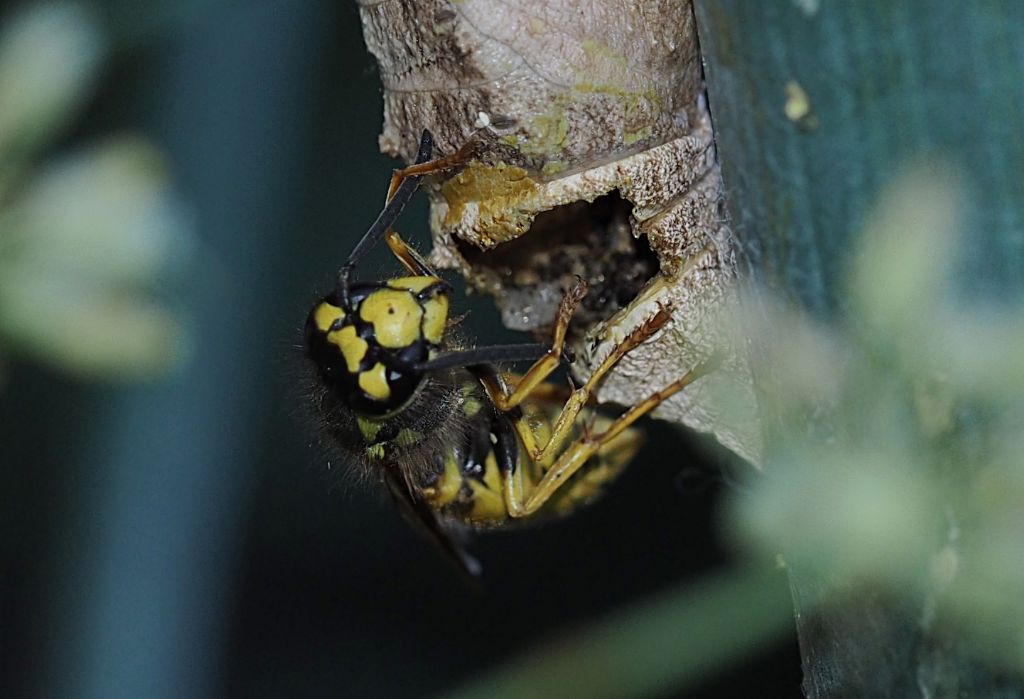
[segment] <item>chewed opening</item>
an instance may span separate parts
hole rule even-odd
[[[565,290],[574,285],[576,274],[587,281],[588,292],[574,318],[573,327],[575,331],[588,329],[630,303],[659,269],[659,260],[648,244],[646,236],[634,237],[630,225],[631,203],[614,191],[591,202],[578,201],[538,214],[527,233],[492,250],[482,251],[470,244],[458,241],[459,250],[472,269],[480,287],[494,295],[507,328],[544,333],[552,323]]]

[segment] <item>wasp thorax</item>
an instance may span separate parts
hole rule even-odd
[[[448,286],[437,277],[404,277],[381,283],[359,284],[349,287],[347,304],[337,291],[317,302],[308,316],[305,333],[307,355],[317,366],[323,379],[353,411],[371,415],[382,415],[401,408],[416,391],[425,373],[416,366],[428,360],[441,343],[448,316]]]

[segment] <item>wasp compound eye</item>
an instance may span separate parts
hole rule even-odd
[[[430,358],[439,345],[447,322],[448,306],[447,286],[436,277],[405,277],[378,284],[361,284],[351,287],[347,306],[336,294],[323,298],[315,304],[307,319],[305,332],[306,352],[318,368],[323,379],[353,411],[366,415],[383,415],[401,408],[413,395],[422,381],[423,373],[414,367]]]

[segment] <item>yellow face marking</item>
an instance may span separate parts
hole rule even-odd
[[[439,278],[427,276],[413,276],[394,279],[388,281],[387,285],[394,289],[403,289],[417,293],[428,287],[441,281]]]
[[[327,332],[336,321],[345,315],[341,308],[331,304],[325,301],[320,303],[314,311],[314,322],[321,332]]]
[[[427,299],[424,304],[423,334],[427,341],[434,344],[440,343],[446,326],[449,305],[447,295],[439,294],[433,298]]]
[[[357,415],[357,424],[360,431],[363,436],[367,441],[372,442],[375,440],[382,426],[380,422],[369,420]]]
[[[402,348],[411,345],[419,338],[422,309],[410,292],[396,290],[384,289],[373,292],[360,305],[360,317],[373,325],[376,341],[384,348]]]
[[[346,362],[347,368],[350,373],[358,372],[359,366],[366,354],[368,343],[357,335],[355,326],[346,326],[340,330],[328,333],[327,340],[339,348]]]
[[[385,452],[383,444],[376,444],[369,446],[366,450],[368,457],[375,459],[383,459],[385,456]]]
[[[358,378],[358,385],[369,396],[374,399],[382,401],[387,400],[391,394],[391,390],[386,380],[386,369],[382,363],[378,362],[369,370],[360,372]]]

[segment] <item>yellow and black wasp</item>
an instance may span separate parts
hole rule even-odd
[[[305,324],[305,349],[318,377],[312,399],[323,436],[369,478],[383,481],[403,512],[422,525],[470,574],[479,568],[450,535],[453,526],[493,527],[515,520],[565,512],[593,498],[631,460],[642,440],[631,424],[698,377],[693,370],[612,421],[587,408],[594,387],[622,356],[657,332],[670,316],[665,308],[620,343],[579,389],[565,390],[543,381],[568,357],[564,344],[570,320],[587,290],[582,280],[563,297],[550,345],[463,346],[454,336],[449,319],[450,288],[392,227],[426,175],[456,169],[473,158],[471,144],[449,157],[431,160],[432,137],[424,131],[415,165],[395,172],[384,208],[339,270],[334,290],[314,303]],[[352,282],[352,275],[360,258],[382,237],[409,275],[378,282]],[[495,365],[532,361],[524,375],[506,378]],[[576,424],[584,412],[586,425]]]

